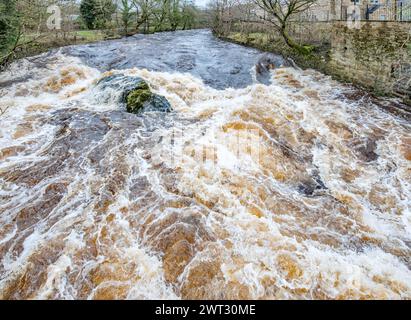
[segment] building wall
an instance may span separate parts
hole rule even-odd
[[[337,17],[335,9],[336,5],[335,4],[337,0],[319,0],[307,10],[300,14],[300,20],[309,21],[328,21],[335,20]]]
[[[310,9],[300,14],[300,20],[307,21],[324,21],[345,20],[351,15],[346,10],[356,3],[361,10],[361,20],[376,20],[374,21],[383,20],[401,20],[411,21],[411,0],[333,0],[318,0]],[[371,8],[376,4],[382,5],[378,9],[367,15],[367,8]]]
[[[360,29],[349,28],[345,22],[336,22],[333,24],[331,40],[331,50],[329,66],[332,74],[342,79],[385,93],[393,93],[411,99],[411,23],[387,22],[374,22],[369,21],[361,22]]]

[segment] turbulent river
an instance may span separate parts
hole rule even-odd
[[[214,39],[209,31],[200,30],[141,36],[95,44],[69,47],[17,62],[0,75],[0,107],[4,112],[0,117],[0,299],[11,299],[370,299],[411,298],[411,125],[410,120],[386,111],[389,101],[378,100],[354,88],[339,83],[315,71],[281,68],[271,72],[271,85],[256,83],[253,68],[261,52]],[[128,114],[118,100],[118,90],[102,89],[95,83],[104,76],[117,73],[141,77],[147,81],[153,91],[167,98],[173,108],[171,113],[147,112],[141,115]]]

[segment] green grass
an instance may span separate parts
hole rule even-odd
[[[72,34],[78,35],[76,36],[82,38],[86,41],[97,41],[102,40],[104,39],[104,35],[101,31],[91,30],[83,30],[81,31],[77,31]]]
[[[26,43],[38,38],[37,42],[44,43],[54,43],[59,41],[76,42],[74,41],[83,42],[92,42],[105,40],[106,36],[103,31],[95,30],[84,30],[80,31],[67,32],[64,36],[62,32],[57,34],[53,32],[45,33],[39,35],[34,33],[30,34],[23,34],[20,40],[20,43]]]

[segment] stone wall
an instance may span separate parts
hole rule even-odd
[[[331,35],[331,48],[329,66],[330,73],[340,79],[348,81],[376,91],[382,94],[392,94],[403,97],[406,100],[411,100],[411,23],[387,22],[361,22],[360,28],[349,28],[346,22],[334,22]]]
[[[297,42],[304,44],[313,44],[318,45],[329,44],[331,41],[331,35],[330,31],[332,27],[334,22],[330,21],[328,22],[303,22],[290,25],[289,30],[290,33]]]

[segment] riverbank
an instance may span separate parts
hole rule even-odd
[[[249,47],[255,48],[264,51],[275,53],[284,57],[293,59],[297,65],[304,69],[310,68],[314,69],[327,74],[327,63],[329,60],[330,47],[328,43],[321,46],[316,46],[311,54],[307,54],[305,55],[297,52],[288,47],[281,38],[261,32],[246,33],[236,32],[231,32],[224,36],[219,36],[220,39]]]
[[[108,40],[119,39],[125,36],[121,30],[78,30],[80,31],[64,32],[49,32],[41,34],[30,34],[23,36],[13,55],[13,57],[6,62],[3,68],[16,60],[33,56],[46,52],[52,49],[58,48],[70,45],[74,45],[91,43]]]
[[[411,44],[407,37],[407,28],[402,25],[398,26],[388,26],[380,24],[372,25],[368,23],[363,25],[359,30],[352,30],[343,25],[336,24],[330,27],[331,38],[326,41],[315,43],[311,53],[305,54],[293,50],[286,45],[282,38],[269,33],[261,32],[246,33],[234,31],[218,38],[223,40],[277,54],[293,59],[297,65],[304,69],[311,68],[330,76],[341,82],[353,85],[368,92],[377,97],[395,97],[408,106],[411,106],[411,88],[410,84],[411,74]],[[411,109],[406,108],[409,113]]]

